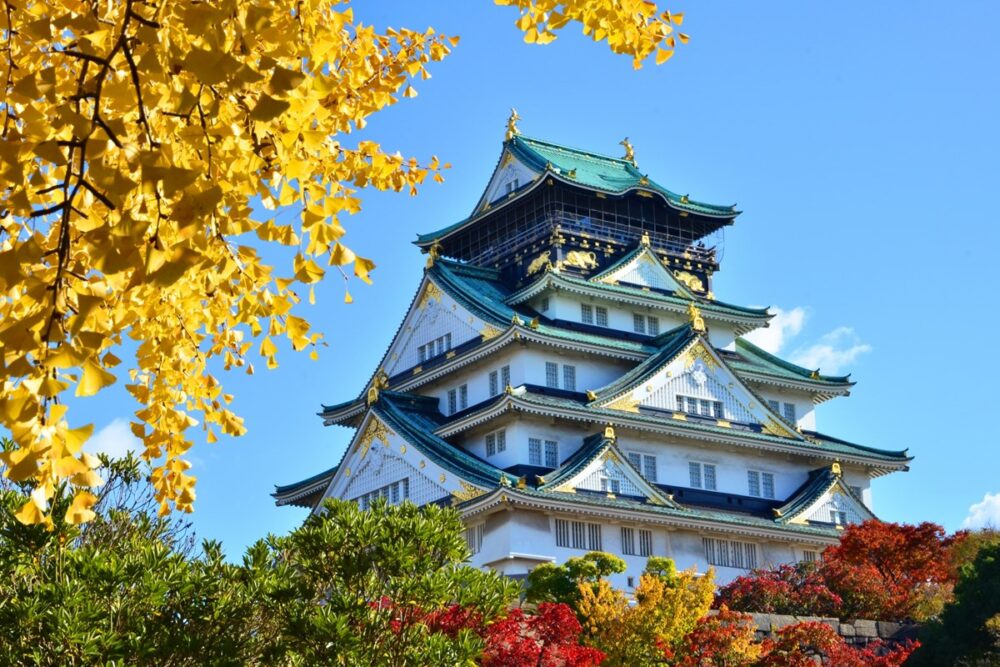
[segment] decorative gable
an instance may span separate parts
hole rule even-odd
[[[429,359],[447,353],[452,349],[483,334],[486,326],[482,320],[474,316],[444,292],[429,278],[425,277],[417,297],[387,352],[384,365],[386,373],[391,376],[419,365]]]
[[[611,284],[623,284],[672,291],[689,298],[693,297],[691,289],[685,284],[668,269],[663,264],[648,247],[643,246],[641,250],[633,257],[595,277],[593,281]],[[684,272],[678,272],[685,274],[684,278],[689,281],[695,281],[704,292],[702,281],[692,274]]]
[[[595,403],[600,407],[637,413],[642,407],[673,412],[673,419],[686,421],[689,415],[712,418],[721,426],[729,426],[734,422],[759,425],[763,431],[772,435],[798,439],[803,438],[769,408],[718,356],[702,336],[694,336],[692,341],[672,357],[658,360],[654,358],[634,370],[632,376],[597,394],[606,394]]]
[[[528,167],[509,152],[505,150],[503,154],[499,165],[491,178],[482,198],[476,208],[476,213],[503,199],[527,185],[537,178],[537,173]]]

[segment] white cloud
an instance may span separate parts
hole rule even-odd
[[[982,501],[974,504],[969,507],[969,513],[962,523],[963,528],[978,528],[991,527],[995,528],[1000,527],[1000,492],[994,494],[986,493]]]
[[[824,374],[838,374],[852,364],[860,355],[871,351],[871,346],[862,342],[853,329],[845,326],[841,326],[822,336],[817,343],[810,346],[797,349],[791,356],[791,360],[795,363],[806,368],[813,369],[819,368]]]
[[[773,306],[771,310],[774,314],[767,328],[756,329],[745,336],[752,343],[773,354],[778,354],[786,344],[787,340],[792,338],[799,334],[805,322],[806,312],[803,307],[796,307],[788,311]]]
[[[84,449],[92,454],[104,453],[113,458],[121,458],[130,450],[136,452],[141,451],[142,447],[140,442],[131,432],[128,421],[117,417],[109,424],[100,430],[89,440],[85,444]]]

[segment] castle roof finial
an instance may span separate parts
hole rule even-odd
[[[637,166],[635,157],[634,148],[630,142],[628,136],[619,143],[625,148],[625,154],[622,159],[631,163],[633,167]]]
[[[515,108],[511,108],[511,113],[507,121],[507,127],[505,136],[505,140],[508,141],[512,140],[515,136],[520,134],[520,133],[515,123],[521,118]]]
[[[705,333],[707,330],[705,322],[700,310],[692,301],[688,306],[689,320],[694,331],[698,333]]]

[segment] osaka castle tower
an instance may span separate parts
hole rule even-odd
[[[875,448],[823,434],[816,413],[820,403],[849,394],[853,381],[795,365],[755,346],[742,336],[769,323],[768,310],[729,304],[713,291],[721,231],[738,217],[735,207],[703,203],[663,187],[639,168],[627,139],[623,158],[610,157],[521,136],[511,116],[498,164],[468,218],[419,237],[415,242],[428,259],[411,303],[376,370],[355,398],[321,408],[323,423],[353,429],[353,438],[337,465],[300,482],[276,488],[276,504],[319,508],[326,497],[356,501],[363,508],[381,496],[391,503],[440,504],[455,507],[465,524],[472,565],[520,577],[542,562],[560,562],[593,550],[622,556],[629,569],[612,581],[625,589],[636,583],[648,556],[670,556],[680,568],[714,569],[723,583],[757,566],[811,559],[836,540],[844,525],[873,518],[871,480],[908,467],[908,453]]]

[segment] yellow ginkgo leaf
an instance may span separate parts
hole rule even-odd
[[[99,365],[92,360],[87,360],[83,366],[81,378],[77,385],[76,396],[90,396],[95,394],[104,387],[113,384],[116,378],[113,374],[105,370]]]
[[[91,508],[97,503],[98,499],[95,495],[87,491],[78,491],[74,497],[70,507],[67,511],[66,520],[68,523],[76,525],[90,521],[96,518],[96,514]]]

